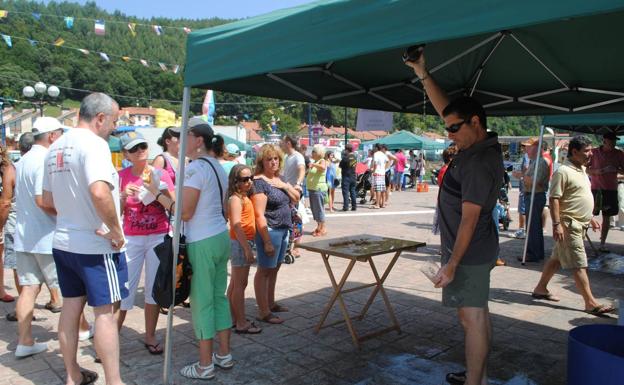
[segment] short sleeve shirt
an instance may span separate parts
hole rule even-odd
[[[388,157],[382,152],[380,151],[376,151],[373,156],[373,160],[374,174],[377,175],[384,175],[386,170],[386,165],[388,161]]]
[[[499,190],[503,180],[503,163],[502,152],[496,134],[490,134],[487,139],[459,152],[447,169],[439,196],[439,219],[443,262],[449,261],[457,236],[461,219],[463,202],[471,202],[481,207],[480,215],[471,241],[461,261],[462,265],[475,265],[493,262],[499,253],[498,234],[492,217],[492,213],[498,198]]]
[[[592,149],[592,156],[590,162],[589,169],[600,169],[611,166],[621,170],[624,166],[624,154],[621,150],[615,149],[611,151],[604,151],[602,147]],[[617,190],[617,171],[612,172],[599,175],[591,175],[591,188],[594,190],[610,190],[614,191]]]
[[[559,199],[559,210],[561,218],[571,218],[583,224],[589,224],[592,214],[594,202],[589,179],[584,167],[577,167],[567,159],[554,173],[550,186],[549,197]]]
[[[295,151],[291,154],[286,156],[284,164],[284,169],[282,179],[286,182],[292,185],[296,185],[298,180],[299,172],[299,167],[302,166],[305,168],[305,159],[303,155],[297,151]]]
[[[404,171],[406,167],[406,159],[405,155],[401,152],[399,152],[395,154],[395,155],[397,159],[395,166],[396,171],[400,173],[404,172]]]
[[[254,194],[265,194],[267,197],[267,202],[265,210],[265,217],[267,221],[267,225],[272,228],[292,228],[292,213],[290,205],[290,198],[284,191],[273,186],[263,179],[259,178],[254,180]]]
[[[94,183],[100,181],[105,182],[110,187],[117,214],[120,210],[119,181],[118,173],[112,163],[111,153],[107,142],[88,129],[76,128],[68,131],[51,145],[45,159],[43,190],[51,192],[57,213],[56,226],[53,243],[53,247],[60,250],[81,254],[99,254],[116,253],[120,251],[112,248],[110,241],[96,234],[96,230],[107,231],[102,220],[97,213],[90,194],[90,186]]]
[[[539,159],[539,166],[537,171],[536,186],[535,192],[544,192],[548,190],[548,185],[550,177],[550,169],[546,160],[542,156]],[[531,160],[525,175],[532,178],[535,172],[535,160]],[[525,190],[531,192],[528,190],[525,186]]]

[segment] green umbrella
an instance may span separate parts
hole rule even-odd
[[[541,115],[574,111],[596,112],[621,111],[624,106],[624,49],[619,49],[624,31],[624,2],[609,0],[525,1],[491,0],[458,1],[454,0],[385,0],[357,1],[332,0],[315,2],[191,33],[188,37],[184,81],[186,86],[326,104],[394,111],[423,113],[423,97],[419,81],[401,59],[405,47],[426,42],[426,57],[429,70],[443,88],[453,94],[473,94],[486,108],[489,114],[508,115]]]
[[[420,136],[418,136],[408,131],[401,130],[387,136],[372,141],[364,142],[363,145],[385,144],[389,150],[407,149],[408,150],[434,150],[443,149],[447,146],[443,143],[442,143]]]

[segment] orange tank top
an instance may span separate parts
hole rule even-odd
[[[247,240],[254,240],[256,231],[255,220],[255,216],[253,204],[249,197],[245,196],[242,199],[241,226],[246,236]],[[231,222],[230,224],[230,237],[235,240],[237,239]]]

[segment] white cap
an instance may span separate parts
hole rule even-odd
[[[50,132],[61,129],[65,130],[65,129],[69,128],[60,123],[58,119],[51,117],[38,117],[33,125],[33,129],[38,130],[32,134],[37,135]]]

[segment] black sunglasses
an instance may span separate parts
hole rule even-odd
[[[148,148],[148,144],[146,143],[139,143],[127,151],[130,153],[136,153],[139,149],[141,150],[145,150]]]
[[[454,133],[458,132],[461,128],[462,125],[469,122],[469,120],[463,120],[463,121],[453,124],[449,126],[445,127],[445,130],[450,133]]]
[[[251,181],[253,178],[253,176],[248,176],[246,177],[238,177],[236,178],[237,182],[241,182],[245,183]]]

